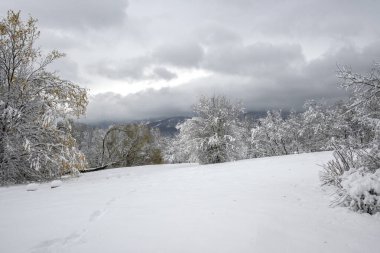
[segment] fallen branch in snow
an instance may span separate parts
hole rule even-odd
[[[97,171],[103,170],[107,169],[107,167],[117,164],[119,161],[115,162],[114,162],[104,165],[94,168],[86,169],[87,170],[82,170],[81,173],[85,173]]]

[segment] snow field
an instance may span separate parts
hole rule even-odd
[[[293,252],[376,252],[380,230],[380,217],[355,213],[341,207],[329,208],[330,199],[329,190],[320,188],[318,173],[321,169],[318,165],[326,162],[333,157],[330,152],[317,153],[263,158],[228,163],[200,166],[193,164],[164,165],[114,169],[85,174],[78,178],[65,180],[63,187],[50,189],[50,184],[40,184],[37,191],[26,191],[25,185],[5,188],[0,188],[0,252],[161,252],[165,253],[176,252]]]

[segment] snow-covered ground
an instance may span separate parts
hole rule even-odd
[[[8,253],[23,252],[130,252],[134,253],[153,252],[199,252],[216,253],[227,252],[235,253],[246,252],[320,252],[375,252],[379,251],[380,217],[354,213],[341,207],[329,208],[330,197],[327,191],[321,188],[318,176],[322,164],[331,159],[331,152],[318,153],[256,159],[222,164],[202,166],[192,165],[170,165],[123,168],[84,174],[80,178],[65,180],[60,187],[52,189],[49,183],[40,185],[36,191],[27,191],[25,185],[0,188],[0,252]]]

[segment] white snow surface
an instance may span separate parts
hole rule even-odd
[[[234,253],[287,252],[293,253],[302,252],[375,252],[379,251],[380,217],[356,213],[342,207],[331,208],[329,191],[320,187],[318,173],[321,169],[320,165],[326,163],[332,156],[330,152],[317,153],[294,155],[246,160],[230,163],[199,166],[195,164],[161,165],[114,169],[84,174],[78,178],[65,180],[65,187],[51,189],[48,183],[39,185],[38,191],[30,192],[25,191],[25,185],[0,188],[0,252],[79,252],[83,253],[106,252],[130,252],[134,253],[155,252],[169,253],[180,252]]]
[[[27,185],[26,188],[27,191],[34,191],[38,190],[39,185],[36,183],[31,183]]]
[[[62,186],[63,182],[60,180],[54,180],[50,183],[50,187],[52,188],[56,188]]]

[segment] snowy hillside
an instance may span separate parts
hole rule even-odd
[[[66,180],[59,188],[51,189],[49,184],[41,184],[36,191],[26,191],[26,185],[0,188],[0,252],[140,252],[208,252],[229,252],[233,253],[248,252],[345,252],[375,252],[378,248],[378,241],[380,233],[380,217],[354,213],[344,208],[330,208],[328,192],[320,187],[318,172],[322,169],[318,165],[326,162],[332,157],[330,152],[266,158],[203,166],[185,164],[175,165],[150,166],[116,169],[84,174],[79,178]]]

